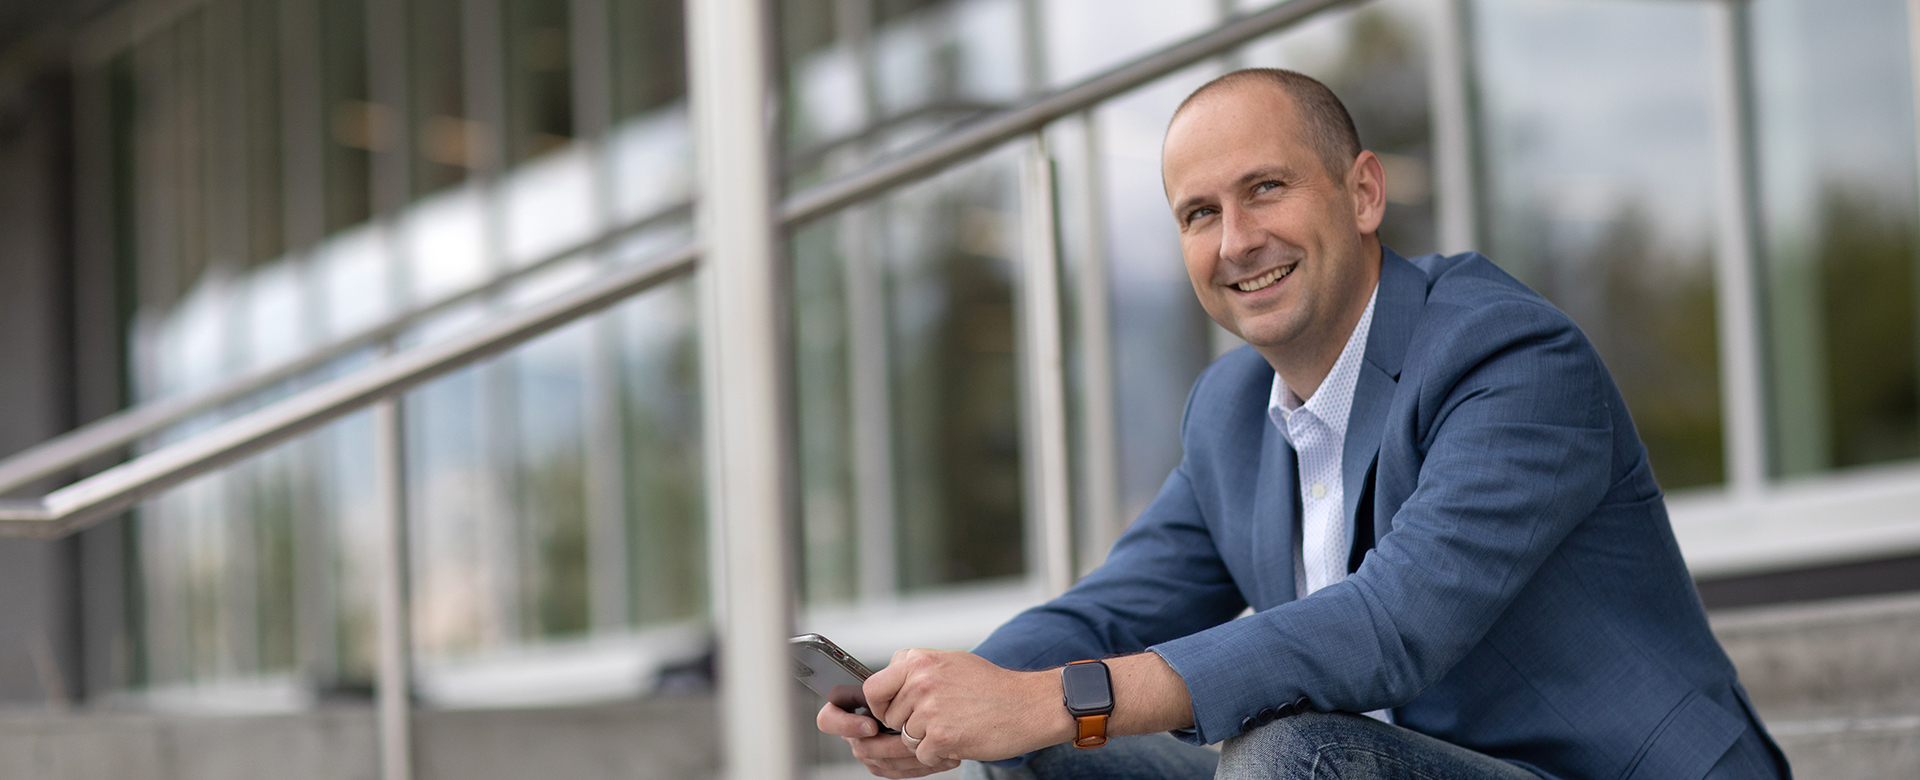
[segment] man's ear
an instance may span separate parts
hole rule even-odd
[[[1362,151],[1355,159],[1347,175],[1347,188],[1352,199],[1357,226],[1362,235],[1373,234],[1377,232],[1385,214],[1385,174],[1380,159],[1372,151]]]

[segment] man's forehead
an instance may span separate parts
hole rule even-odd
[[[1293,96],[1282,86],[1263,79],[1248,78],[1235,82],[1214,85],[1206,91],[1193,96],[1177,110],[1171,119],[1163,143],[1163,148],[1174,140],[1176,133],[1196,125],[1236,124],[1247,121],[1293,120],[1295,111]],[[1273,132],[1286,132],[1293,129],[1293,122],[1287,121],[1265,125]]]
[[[1256,81],[1251,83],[1219,85],[1207,92],[1196,96],[1181,108],[1170,123],[1162,145],[1162,173],[1163,189],[1171,200],[1176,178],[1188,167],[1228,150],[1247,151],[1250,144],[1275,150],[1300,143],[1291,95],[1278,85]],[[1266,162],[1283,167],[1287,160],[1275,159]]]

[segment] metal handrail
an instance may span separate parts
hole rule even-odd
[[[459,338],[417,347],[222,424],[202,434],[162,448],[38,498],[0,502],[0,537],[57,538],[84,528],[155,493],[253,454],[373,403],[520,344],[693,270],[701,252],[695,243],[653,260],[617,269],[556,298],[507,315]],[[933,174],[1111,98],[1327,10],[1361,0],[1291,0],[1246,16],[951,132],[908,153],[796,193],[783,202],[778,219],[790,229]],[[611,242],[635,228],[622,227],[566,251],[565,257]],[[126,441],[94,452],[105,455]],[[28,452],[55,450],[50,444]]]
[[[681,202],[642,216],[487,279],[320,346],[286,362],[241,374],[198,392],[143,404],[102,418],[0,460],[0,495],[108,455],[199,415],[256,394],[287,381],[312,373],[347,355],[386,343],[421,321],[478,298],[500,292],[512,284],[567,259],[596,250],[650,228],[688,218],[691,214],[691,202]]]

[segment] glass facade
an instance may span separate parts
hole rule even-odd
[[[1750,24],[1755,47],[1756,128],[1760,145],[1766,300],[1770,316],[1773,469],[1788,478],[1920,456],[1920,377],[1917,372],[1915,273],[1916,174],[1912,70],[1886,66],[1908,58],[1907,4],[1885,0],[1852,0],[1817,4],[1792,0],[1763,0],[1752,5]]]
[[[503,280],[317,372],[154,437],[164,445],[398,350],[434,342],[684,244],[693,178],[681,3],[676,0],[404,0],[400,11],[364,0],[201,0],[107,50],[82,82],[107,88],[106,154],[117,261],[134,272],[124,294],[134,398],[143,403],[198,393],[496,279]],[[1455,20],[1467,36],[1475,245],[1570,314],[1594,341],[1621,386],[1663,486],[1712,497],[1730,478],[1715,224],[1729,207],[1715,188],[1713,4],[1633,0],[1481,0],[1460,4],[1384,0],[1342,8],[1054,123],[1042,131],[1054,165],[1079,568],[1092,566],[1180,460],[1179,419],[1191,382],[1228,341],[1193,301],[1158,177],[1159,139],[1170,111],[1191,88],[1236,66],[1287,66],[1324,78],[1344,99],[1389,174],[1386,243],[1408,257],[1439,249],[1442,200],[1435,86],[1458,64],[1434,62],[1435,32]],[[428,700],[451,705],[638,695],[651,683],[591,677],[529,694],[506,672],[547,659],[634,655],[664,634],[703,631],[709,593],[697,280],[678,281],[408,392],[405,400],[414,642]],[[790,233],[801,590],[806,609],[860,615],[897,601],[986,592],[1014,607],[1035,598],[1040,570],[1022,370],[1026,255],[1019,144],[1010,144]],[[1902,2],[1752,0],[1746,18],[1761,223],[1759,321],[1772,474],[1797,479],[1920,457],[1920,336],[1916,336],[1914,104]],[[257,688],[246,706],[283,707],[365,687],[373,668],[375,521],[371,415],[362,413],[144,502],[135,513],[123,685],[156,692]],[[789,193],[898,155],[984,114],[1083,79],[1271,3],[1191,0],[780,0],[778,135]],[[588,251],[581,243],[639,221],[648,225]]]
[[[1722,483],[1724,479],[1712,240],[1715,214],[1708,5],[1692,3],[1589,1],[1483,0],[1471,20],[1481,81],[1488,256],[1572,315],[1597,347],[1626,399],[1662,486],[1669,490]]]

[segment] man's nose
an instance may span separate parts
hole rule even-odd
[[[1220,248],[1220,260],[1237,265],[1250,262],[1267,241],[1266,234],[1245,211],[1235,206],[1229,205],[1222,208],[1222,232]]]

